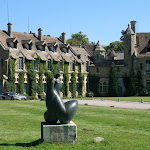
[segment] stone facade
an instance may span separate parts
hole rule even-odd
[[[137,72],[137,70],[140,70],[142,74],[142,80],[144,87],[145,90],[147,90],[149,95],[150,95],[150,33],[135,33],[136,27],[135,28],[136,21],[131,21],[131,29],[129,25],[125,32],[123,41],[124,43],[124,50],[123,52],[119,52],[109,51],[105,52],[104,48],[99,44],[99,40],[98,43],[94,46],[86,47],[90,52],[93,63],[89,66],[89,73],[92,75],[96,75],[100,77],[99,85],[99,94],[102,96],[107,96],[108,94],[109,73],[112,62],[114,62],[116,69],[118,81],[118,88],[119,96],[123,96],[125,92],[125,89],[123,81],[123,77],[125,74],[130,75],[131,71]]]
[[[69,64],[69,70],[68,68],[69,76],[69,82],[70,84],[71,74],[72,72],[76,72],[76,80],[78,85],[78,65],[76,64],[81,64],[81,71],[84,75],[85,76],[84,81],[83,96],[87,95],[86,94],[87,76],[88,74],[87,65],[90,61],[89,57],[90,55],[88,51],[84,48],[79,46],[73,47],[66,43],[65,37],[65,33],[61,33],[63,34],[58,38],[55,38],[42,35],[42,30],[40,27],[38,30],[38,35],[35,35],[37,34],[30,32],[28,35],[27,33],[13,32],[12,25],[11,23],[8,23],[8,31],[0,30],[0,66],[1,70],[0,75],[0,93],[5,92],[4,83],[7,81],[8,77],[8,72],[10,65],[10,57],[11,57],[16,60],[15,61],[15,74],[16,92],[18,93],[19,89],[18,84],[19,73],[20,71],[24,71],[25,73],[24,77],[25,91],[28,95],[28,89],[27,70],[25,60],[30,60],[34,61],[36,59],[40,57],[41,60],[45,62],[48,67],[48,61],[53,62],[60,62],[60,75],[61,73],[60,79],[63,84],[64,65],[64,61]],[[39,74],[39,66],[36,70],[36,81],[38,84]],[[44,87],[42,88],[46,87],[46,77],[43,73],[43,79]],[[71,91],[69,88],[69,95],[67,96],[71,97]],[[62,92],[60,92],[60,95],[63,96]],[[76,96],[78,96],[78,92],[77,91]],[[74,70],[73,67],[73,62],[74,64]],[[50,68],[48,71],[51,72]]]

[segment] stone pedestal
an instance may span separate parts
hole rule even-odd
[[[55,143],[74,143],[76,141],[77,137],[77,128],[76,124],[71,121],[69,124],[59,124],[61,123],[53,124],[49,124],[45,122],[41,122],[41,139],[44,141],[42,142]]]

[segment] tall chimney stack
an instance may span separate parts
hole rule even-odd
[[[135,27],[136,21],[132,21],[130,22],[131,24],[131,28],[135,34]]]
[[[38,38],[41,42],[42,40],[42,29],[40,27],[38,30]]]
[[[66,43],[66,33],[64,31],[62,34],[62,41],[65,45]]]
[[[11,38],[12,36],[12,24],[10,22],[6,25],[8,25],[8,34]]]

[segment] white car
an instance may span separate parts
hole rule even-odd
[[[5,100],[26,100],[26,96],[22,95],[18,95],[17,93],[5,92],[7,93],[0,94],[0,99]]]

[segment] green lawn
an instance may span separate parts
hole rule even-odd
[[[1,100],[0,103],[0,150],[22,150],[26,149],[37,150],[52,150],[56,149],[61,150],[69,150],[73,149],[80,150],[99,150],[103,149],[110,150],[133,150],[137,149],[144,150],[150,150],[150,143],[149,145],[150,138],[150,110],[124,109],[109,107],[100,107],[84,105],[79,105],[78,111],[73,121],[77,124],[78,131],[77,144],[58,144],[40,143],[40,133],[41,135],[40,126],[41,122],[44,121],[43,114],[46,109],[45,102],[43,101],[5,101]],[[102,137],[106,140],[100,143],[95,143],[92,139],[96,137]]]
[[[140,96],[136,96],[138,97],[132,96],[134,97],[104,97],[103,96],[103,100],[109,100],[118,101],[118,98],[120,98],[120,101],[128,101],[137,102],[141,102],[142,97],[145,103],[146,102],[150,102],[150,96],[142,96],[144,97]],[[92,100],[92,97],[83,97],[85,98],[81,98],[84,100]],[[102,98],[102,97],[93,97],[94,100],[101,100]],[[82,99],[80,98],[74,98],[77,99]]]

